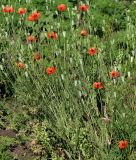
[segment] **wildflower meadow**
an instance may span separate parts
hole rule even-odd
[[[136,160],[136,0],[0,0],[0,160]]]

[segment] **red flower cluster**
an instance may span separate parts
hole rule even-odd
[[[10,13],[14,12],[14,10],[12,6],[6,6],[2,8],[2,12],[6,13]],[[22,14],[26,13],[26,9],[22,8],[20,8],[17,10],[17,14],[23,15]]]
[[[34,11],[28,16],[27,20],[30,21],[35,21],[40,17],[40,13],[36,12],[38,11]],[[6,13],[10,13],[14,12],[14,10],[12,6],[5,6],[2,8],[2,12]],[[60,4],[57,6],[57,10],[60,12],[67,10],[66,9],[66,8],[65,4]],[[83,12],[87,11],[88,10],[88,6],[84,4],[83,4],[79,6],[78,9],[79,10]],[[26,13],[26,9],[22,8],[19,8],[17,12],[17,14],[23,15],[22,14]]]
[[[35,10],[35,11],[32,12],[27,18],[28,21],[35,21],[39,19],[37,18],[39,18],[41,14]],[[2,8],[2,12],[6,13],[10,13],[14,12],[14,10],[12,6],[6,6]],[[109,76],[112,78],[116,78],[120,76],[119,72],[114,70],[113,69],[110,73],[109,71]],[[87,50],[88,54],[92,56],[92,55],[96,54],[97,50],[95,47],[91,47],[93,48],[88,48]],[[88,6],[84,4],[83,4],[79,6],[78,9],[79,10],[83,12],[87,11],[89,7],[90,6]],[[60,12],[65,11],[66,9],[66,8],[65,4],[60,4],[57,6],[57,10]],[[55,33],[52,31],[47,34],[47,37],[50,39],[56,39],[57,37],[56,33]],[[95,89],[99,89],[103,88],[102,83],[100,82],[95,82],[94,81],[93,86]],[[26,38],[27,42],[36,42],[36,38],[34,36],[30,35]],[[55,70],[55,68],[53,67],[48,67],[46,70],[46,74],[53,74]],[[18,8],[17,12],[16,13],[20,15],[22,15],[26,13],[26,9],[24,8]],[[84,37],[88,35],[88,31],[85,29],[84,29],[80,31],[80,36]],[[34,54],[34,61],[38,61],[42,58],[41,57],[39,53],[35,53],[37,54]],[[24,68],[24,64],[21,62],[17,62],[16,64],[18,68]]]

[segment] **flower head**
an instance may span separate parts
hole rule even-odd
[[[60,4],[57,6],[57,10],[60,11],[65,11],[66,10],[66,6],[64,4]]]
[[[16,62],[16,66],[19,68],[24,68],[24,63],[20,62]]]
[[[56,39],[57,36],[56,35],[54,32],[49,32],[47,36],[49,39]]]
[[[22,8],[20,8],[17,10],[17,14],[24,15],[22,14],[26,13],[26,9]]]
[[[49,67],[46,69],[46,73],[47,75],[54,74],[55,68],[53,67]]]
[[[100,82],[95,82],[94,81],[93,86],[95,89],[99,89],[103,88],[102,83]]]
[[[88,33],[87,30],[81,30],[80,35],[84,37],[85,35],[86,37]]]
[[[83,4],[79,6],[78,9],[79,10],[83,12],[87,11],[88,10],[88,6],[84,4]]]
[[[111,78],[116,78],[120,76],[119,72],[114,70],[112,70],[109,74]]]
[[[94,48],[88,48],[88,54],[90,55],[94,55],[96,52],[96,48],[92,47]]]
[[[29,42],[35,42],[36,40],[36,38],[34,36],[30,35],[25,39]]]
[[[30,21],[34,21],[38,20],[39,16],[40,18],[40,13],[36,12],[38,11],[34,11],[28,16],[27,20]]]
[[[39,53],[35,53],[34,55],[34,59],[35,61],[39,61],[41,57]]]
[[[10,13],[14,12],[14,10],[12,6],[6,6],[2,8],[2,12],[6,13]]]
[[[123,149],[126,148],[126,147],[128,143],[126,140],[122,140],[118,142],[120,143],[118,145],[119,149]]]

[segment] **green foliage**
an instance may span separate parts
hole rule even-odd
[[[13,159],[13,158],[9,152],[7,151],[7,147],[8,147],[15,142],[14,138],[2,137],[0,135],[0,159],[3,160],[9,160]]]
[[[45,0],[26,0],[28,1],[12,0],[7,1],[1,0],[0,5],[11,5],[15,8],[15,13],[0,13],[0,83],[5,85],[6,95],[11,96],[13,104],[7,106],[5,102],[1,103],[0,119],[0,128],[8,128],[18,131],[18,141],[27,143],[33,153],[43,159],[49,159],[60,160],[67,159],[74,160],[78,159],[93,160],[133,159],[135,159],[135,152],[136,142],[135,138],[136,132],[136,120],[135,116],[136,112],[136,102],[135,98],[136,94],[135,80],[136,70],[135,71],[136,63],[135,49],[136,43],[136,32],[135,25],[136,5],[135,1],[111,0],[90,0],[79,1],[73,0],[57,0],[53,1]],[[15,140],[8,138],[0,137],[0,159],[6,160],[11,159],[10,155],[7,150],[10,145],[14,143]],[[38,20],[34,22],[30,22],[26,20],[29,14],[36,9],[41,15]],[[118,146],[118,142],[123,139],[128,140],[128,145],[124,150],[120,150]],[[83,3],[89,5],[88,11],[83,13],[78,10],[78,6]],[[67,10],[61,13],[57,11],[57,4],[63,3],[67,6]],[[109,72],[116,69],[120,73],[119,77],[114,79],[109,76]],[[103,88],[97,91],[93,88],[93,83],[98,81],[102,82]],[[22,16],[16,14],[16,10],[20,7],[27,8],[27,12]],[[52,75],[46,75],[46,69],[51,66],[55,66],[55,73]],[[31,34],[36,37],[36,42],[32,43],[27,43],[26,37]],[[53,30],[58,36],[55,40],[49,39],[47,34]],[[91,56],[86,52],[90,47],[95,47],[97,51],[95,55]],[[80,31],[84,29],[88,30],[88,35],[84,37],[80,37]],[[40,53],[41,57],[40,61],[34,61],[34,53]],[[23,62],[25,66],[21,69],[16,66],[17,61]],[[6,115],[2,114],[6,111]]]
[[[51,153],[50,139],[48,137],[46,125],[46,122],[42,122],[42,124],[40,125],[38,124],[34,125],[33,132],[33,138],[37,140],[42,146],[45,150],[43,150],[47,153],[45,154],[49,153],[47,154]]]

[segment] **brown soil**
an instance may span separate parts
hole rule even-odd
[[[13,145],[15,146],[11,146],[10,150],[13,156],[17,158],[19,160],[34,160],[34,156],[32,152],[26,147],[28,146],[23,145],[25,146],[21,145]]]
[[[17,144],[13,145],[15,144],[11,145],[9,149],[12,155],[18,160],[34,160],[35,157],[33,153],[31,153],[33,152],[29,150],[27,145],[25,144],[19,145]],[[4,130],[0,129],[0,135],[1,139],[3,137],[16,138],[16,133],[14,131],[10,130]]]
[[[54,150],[55,154],[59,157],[63,157],[65,159],[63,160],[68,160],[69,158],[65,151],[60,148],[56,146],[55,145]]]
[[[7,137],[5,136],[12,138],[16,138],[16,133],[14,131],[10,130],[4,130],[0,129],[0,136]]]

